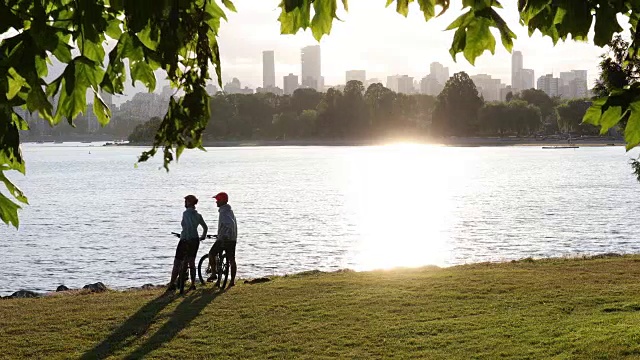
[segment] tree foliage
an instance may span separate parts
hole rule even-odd
[[[558,114],[558,122],[560,129],[564,132],[571,132],[580,135],[597,135],[599,131],[595,126],[582,122],[583,117],[591,105],[591,101],[580,99],[573,99],[564,104],[559,105],[556,109]]]
[[[497,134],[501,136],[511,135],[513,134],[518,136],[535,134],[541,127],[541,121],[540,110],[536,105],[532,105],[522,100],[515,100],[505,103],[486,103],[479,111],[478,117],[479,121],[479,132],[490,135]]]
[[[158,129],[152,148],[141,155],[139,161],[145,161],[161,149],[166,166],[185,149],[200,147],[203,133],[210,113],[210,102],[204,87],[212,64],[220,81],[220,57],[217,38],[221,20],[226,19],[225,10],[236,11],[230,0],[194,0],[170,1],[140,0],[5,0],[0,3],[0,34],[6,34],[0,44],[0,179],[8,191],[0,194],[0,220],[18,227],[17,202],[27,203],[26,196],[6,178],[5,172],[12,170],[25,174],[25,165],[20,149],[19,131],[28,129],[27,122],[13,109],[20,107],[36,112],[46,121],[56,124],[65,119],[69,122],[86,110],[85,95],[88,89],[94,92],[93,110],[102,124],[109,122],[111,112],[99,95],[99,90],[114,94],[122,94],[125,81],[140,82],[153,91],[156,82],[154,70],[164,69],[173,86],[184,89],[184,97],[170,99],[169,108]],[[537,30],[555,42],[568,39],[587,40],[590,27],[594,25],[594,44],[605,46],[621,28],[616,15],[628,16],[632,38],[624,63],[638,59],[640,2],[635,0],[522,0],[517,3],[521,22],[531,33]],[[446,30],[454,30],[450,53],[455,58],[460,52],[472,65],[476,58],[486,51],[494,52],[496,43],[491,27],[497,29],[503,46],[510,52],[515,36],[498,12],[502,5],[496,0],[462,0],[463,12]],[[640,143],[640,85],[632,84],[626,87],[612,89],[606,97],[596,100],[584,120],[599,126],[605,131],[623,119],[628,121],[625,132],[630,149]],[[330,32],[340,5],[348,11],[347,0],[281,0],[279,19],[282,33],[291,34],[309,27],[317,40]],[[449,10],[450,0],[415,0],[426,21]],[[47,65],[53,57],[66,65],[63,75],[46,83]],[[407,16],[412,0],[387,0],[387,6],[393,5],[398,13]],[[102,44],[108,39],[116,40],[115,46],[106,54]]]
[[[460,72],[455,74],[447,81],[442,92],[438,95],[433,117],[433,132],[438,135],[450,135],[465,136],[470,135],[476,132],[478,127],[477,118],[478,110],[483,106],[483,100],[479,97],[477,88],[466,72]]]

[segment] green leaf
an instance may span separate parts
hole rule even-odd
[[[519,5],[520,11],[520,16],[524,23],[528,24],[530,20],[537,16],[546,8],[551,4],[552,0],[527,0],[521,1]]]
[[[15,228],[19,228],[18,209],[21,207],[9,199],[0,192],[0,219],[6,224],[12,224]]]
[[[229,0],[224,0],[222,1],[224,6],[231,11],[236,12],[238,12],[237,11],[233,3]]]
[[[622,106],[610,106],[602,115],[600,122],[601,129],[600,134],[606,134],[608,130],[619,122],[622,117]]]
[[[105,56],[105,52],[102,43],[95,43],[87,39],[83,41],[81,36],[78,43],[81,54],[87,58],[100,64],[104,61]]]
[[[330,34],[334,17],[336,17],[336,0],[314,0],[314,6],[315,14],[311,22],[311,27],[314,38],[319,41],[325,34]]]
[[[52,125],[55,123],[54,118],[52,114],[53,106],[50,102],[41,86],[37,86],[31,89],[28,95],[27,100],[27,109],[31,112],[37,111],[42,118],[47,121]]]
[[[106,31],[106,35],[115,40],[118,40],[122,34],[122,31],[121,26],[122,22],[116,18],[109,21],[108,24]]]
[[[412,0],[396,0],[397,5],[396,10],[397,12],[405,17],[409,16],[408,15],[408,8],[409,2],[414,1]]]
[[[489,28],[491,21],[485,18],[476,17],[472,20],[467,28],[466,40],[465,47],[463,52],[466,59],[474,66],[475,59],[481,55],[485,50],[489,50],[493,55],[495,52],[496,41]]]
[[[303,30],[308,28],[310,23],[310,7],[311,3],[310,0],[296,0],[296,6],[290,11],[286,11],[287,6],[287,1],[281,2],[282,11],[278,20],[281,24],[281,34],[296,34],[298,30],[303,29]]]
[[[100,125],[104,127],[110,122],[111,116],[111,111],[108,106],[95,90],[94,91],[93,110],[95,114]]]
[[[9,192],[19,201],[25,204],[28,204],[28,200],[24,193],[5,176],[3,171],[0,171],[0,181],[4,183]]]
[[[86,92],[89,87],[98,88],[98,84],[102,81],[103,70],[92,61],[84,57],[80,56],[72,60],[63,73],[62,88],[54,121],[54,123],[58,123],[64,116],[70,124],[77,115],[86,111]]]
[[[23,86],[27,85],[27,81],[15,71],[13,67],[9,69],[8,74],[9,76],[7,77],[8,81],[8,85],[9,89],[6,95],[8,100],[12,99],[19,93]]]
[[[601,6],[596,9],[596,20],[594,30],[595,33],[594,38],[594,44],[598,46],[603,47],[609,43],[613,37],[614,34],[623,31],[617,20],[617,14],[610,6]]]
[[[636,101],[631,103],[629,108],[630,114],[626,127],[624,131],[624,136],[626,143],[626,150],[628,151],[640,144],[640,101]]]
[[[132,85],[135,86],[135,82],[138,81],[142,82],[147,88],[150,92],[154,90],[156,85],[156,80],[155,75],[151,67],[147,62],[143,61],[137,61],[133,62],[132,61],[131,70]]]
[[[137,34],[137,38],[148,48],[152,50],[156,50],[158,45],[158,36],[156,32],[152,34],[151,29],[152,31],[152,27],[151,25],[147,25],[142,31]]]

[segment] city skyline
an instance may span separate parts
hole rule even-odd
[[[426,23],[416,3],[411,4],[410,13],[407,19],[395,13],[394,9],[367,5],[361,2],[353,2],[348,13],[338,15],[345,21],[334,23],[331,35],[322,39],[322,70],[326,85],[343,84],[346,70],[365,69],[369,78],[385,79],[391,74],[406,74],[419,80],[429,73],[429,64],[437,61],[450,69],[451,74],[461,71],[471,74],[489,74],[509,85],[511,70],[511,55],[497,42],[495,56],[487,52],[478,59],[475,68],[459,54],[455,64],[448,52],[453,36],[452,32],[443,31],[460,13],[458,4],[454,2],[447,13]],[[229,14],[229,23],[222,23],[220,44],[222,57],[223,83],[236,76],[249,86],[255,88],[262,85],[260,69],[262,65],[256,48],[274,50],[276,54],[276,86],[283,87],[282,78],[290,73],[300,75],[300,48],[317,44],[308,31],[292,35],[279,35],[277,1],[268,1],[252,4],[238,3],[238,13]],[[516,4],[507,3],[501,13],[518,37],[514,44],[514,50],[521,51],[529,58],[525,67],[533,69],[536,75],[552,73],[556,74],[573,69],[588,69],[590,88],[597,75],[599,56],[605,50],[589,44],[570,41],[553,46],[551,39],[535,34],[529,39],[526,29],[518,24]],[[247,23],[251,23],[252,27],[241,27]]]

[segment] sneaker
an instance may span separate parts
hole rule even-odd
[[[230,282],[227,287],[228,290],[230,288],[236,285],[235,284],[234,282]]]
[[[214,274],[212,274],[207,280],[207,282],[212,282],[216,280],[217,278],[218,277]]]
[[[175,284],[170,284],[167,288],[165,292],[175,292],[176,288]]]

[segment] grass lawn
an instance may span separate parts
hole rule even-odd
[[[37,299],[0,300],[0,358],[94,359],[113,358],[150,358],[167,359],[200,358],[220,359],[361,358],[491,359],[504,358],[539,359],[599,359],[640,358],[640,255],[591,259],[555,259],[492,264],[478,264],[444,268],[401,269],[392,271],[319,273],[315,272],[276,278],[270,282],[252,285],[241,284],[225,292],[214,291],[210,285],[181,297],[177,295],[163,296],[161,290],[148,290],[94,294],[58,294]]]

